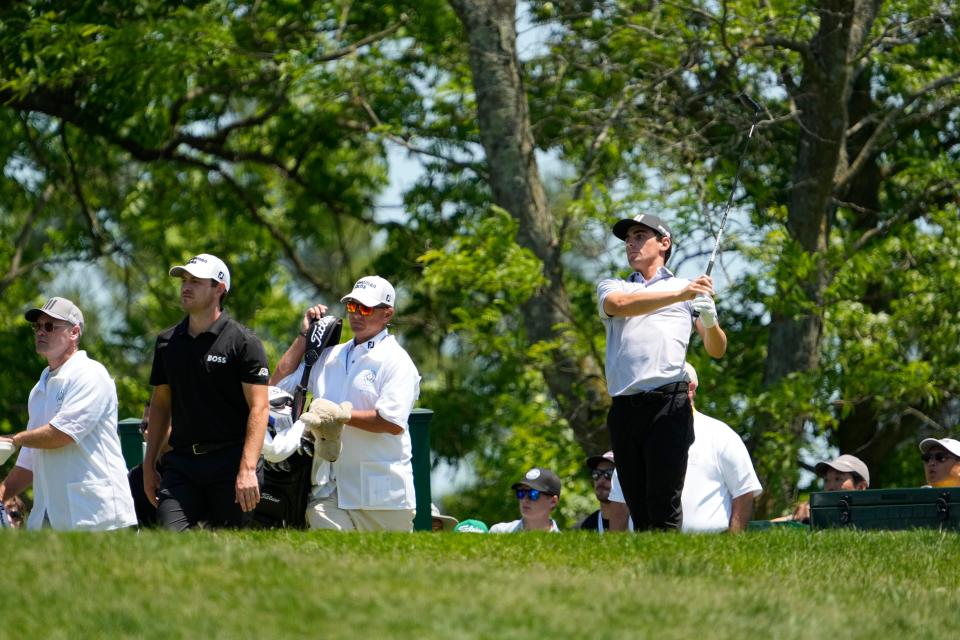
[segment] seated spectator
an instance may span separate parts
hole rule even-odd
[[[28,512],[27,506],[22,496],[18,495],[4,501],[4,509],[6,516],[8,525],[12,528],[22,528],[27,516]]]
[[[834,461],[817,463],[814,468],[815,473],[824,480],[823,491],[838,491],[865,490],[869,488],[870,477],[866,464],[853,455],[846,454],[838,456]]]
[[[829,462],[822,461],[817,463],[814,468],[816,475],[823,479],[823,491],[857,491],[869,489],[870,480],[869,471],[866,464],[856,456],[844,454]],[[809,502],[798,503],[793,514],[771,520],[775,522],[797,521],[808,524],[810,520],[810,513]]]
[[[582,530],[596,531],[601,534],[610,529],[611,512],[618,510],[626,511],[625,503],[611,502],[609,498],[612,478],[615,471],[614,456],[612,450],[603,454],[589,457],[586,461],[587,466],[590,470],[595,495],[600,505],[600,509],[587,516],[580,524],[578,528]]]
[[[559,532],[559,528],[550,515],[558,503],[561,490],[560,478],[553,472],[547,469],[533,468],[526,473],[523,479],[512,485],[519,503],[521,518],[515,521],[498,523],[490,527],[490,533],[508,533],[526,531],[542,531]]]
[[[444,515],[442,515],[438,507],[433,503],[431,503],[432,527],[432,532],[438,532],[451,531],[459,522],[455,517]]]
[[[926,483],[932,487],[955,487],[960,486],[960,441],[950,438],[936,439],[928,438],[921,441],[919,447],[922,453]]]
[[[488,533],[489,529],[485,523],[476,519],[467,519],[457,524],[453,529],[454,532],[463,533]]]

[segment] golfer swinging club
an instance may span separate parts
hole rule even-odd
[[[665,266],[673,250],[673,235],[664,221],[655,215],[643,214],[617,221],[611,231],[625,243],[628,262],[634,271],[627,280],[605,279],[598,284],[599,312],[606,329],[606,378],[612,401],[607,422],[616,464],[624,496],[637,531],[655,529],[679,529],[682,521],[681,497],[687,465],[687,450],[694,439],[692,410],[687,394],[684,363],[693,324],[702,338],[707,352],[714,358],[723,357],[728,341],[718,322],[711,277],[704,274],[692,281],[675,277]]]

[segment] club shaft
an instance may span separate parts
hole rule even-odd
[[[705,273],[707,276],[711,275],[714,264],[722,243],[722,239],[726,223],[735,194],[738,187],[744,158],[757,123],[753,123],[750,128],[742,150],[739,157],[734,179],[733,184],[722,214],[713,249],[711,253]]]

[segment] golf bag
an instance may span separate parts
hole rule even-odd
[[[264,528],[306,528],[305,512],[310,493],[314,443],[310,435],[302,435],[295,450],[288,457],[277,462],[264,462],[264,483],[261,492],[261,499],[254,512],[255,527]],[[297,421],[305,406],[307,389],[313,365],[319,360],[326,349],[339,343],[342,330],[342,320],[333,316],[325,316],[310,324],[307,336],[307,347],[304,357],[304,372],[293,396],[281,391],[271,393],[268,429],[274,439]]]

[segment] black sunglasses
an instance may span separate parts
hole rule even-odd
[[[608,480],[612,479],[614,473],[614,469],[603,469],[605,470],[593,469],[590,474],[593,480],[595,481],[602,477]]]
[[[928,463],[932,460],[936,460],[937,462],[941,463],[946,461],[958,457],[947,453],[941,452],[935,453],[927,453],[920,456],[924,464]]]

